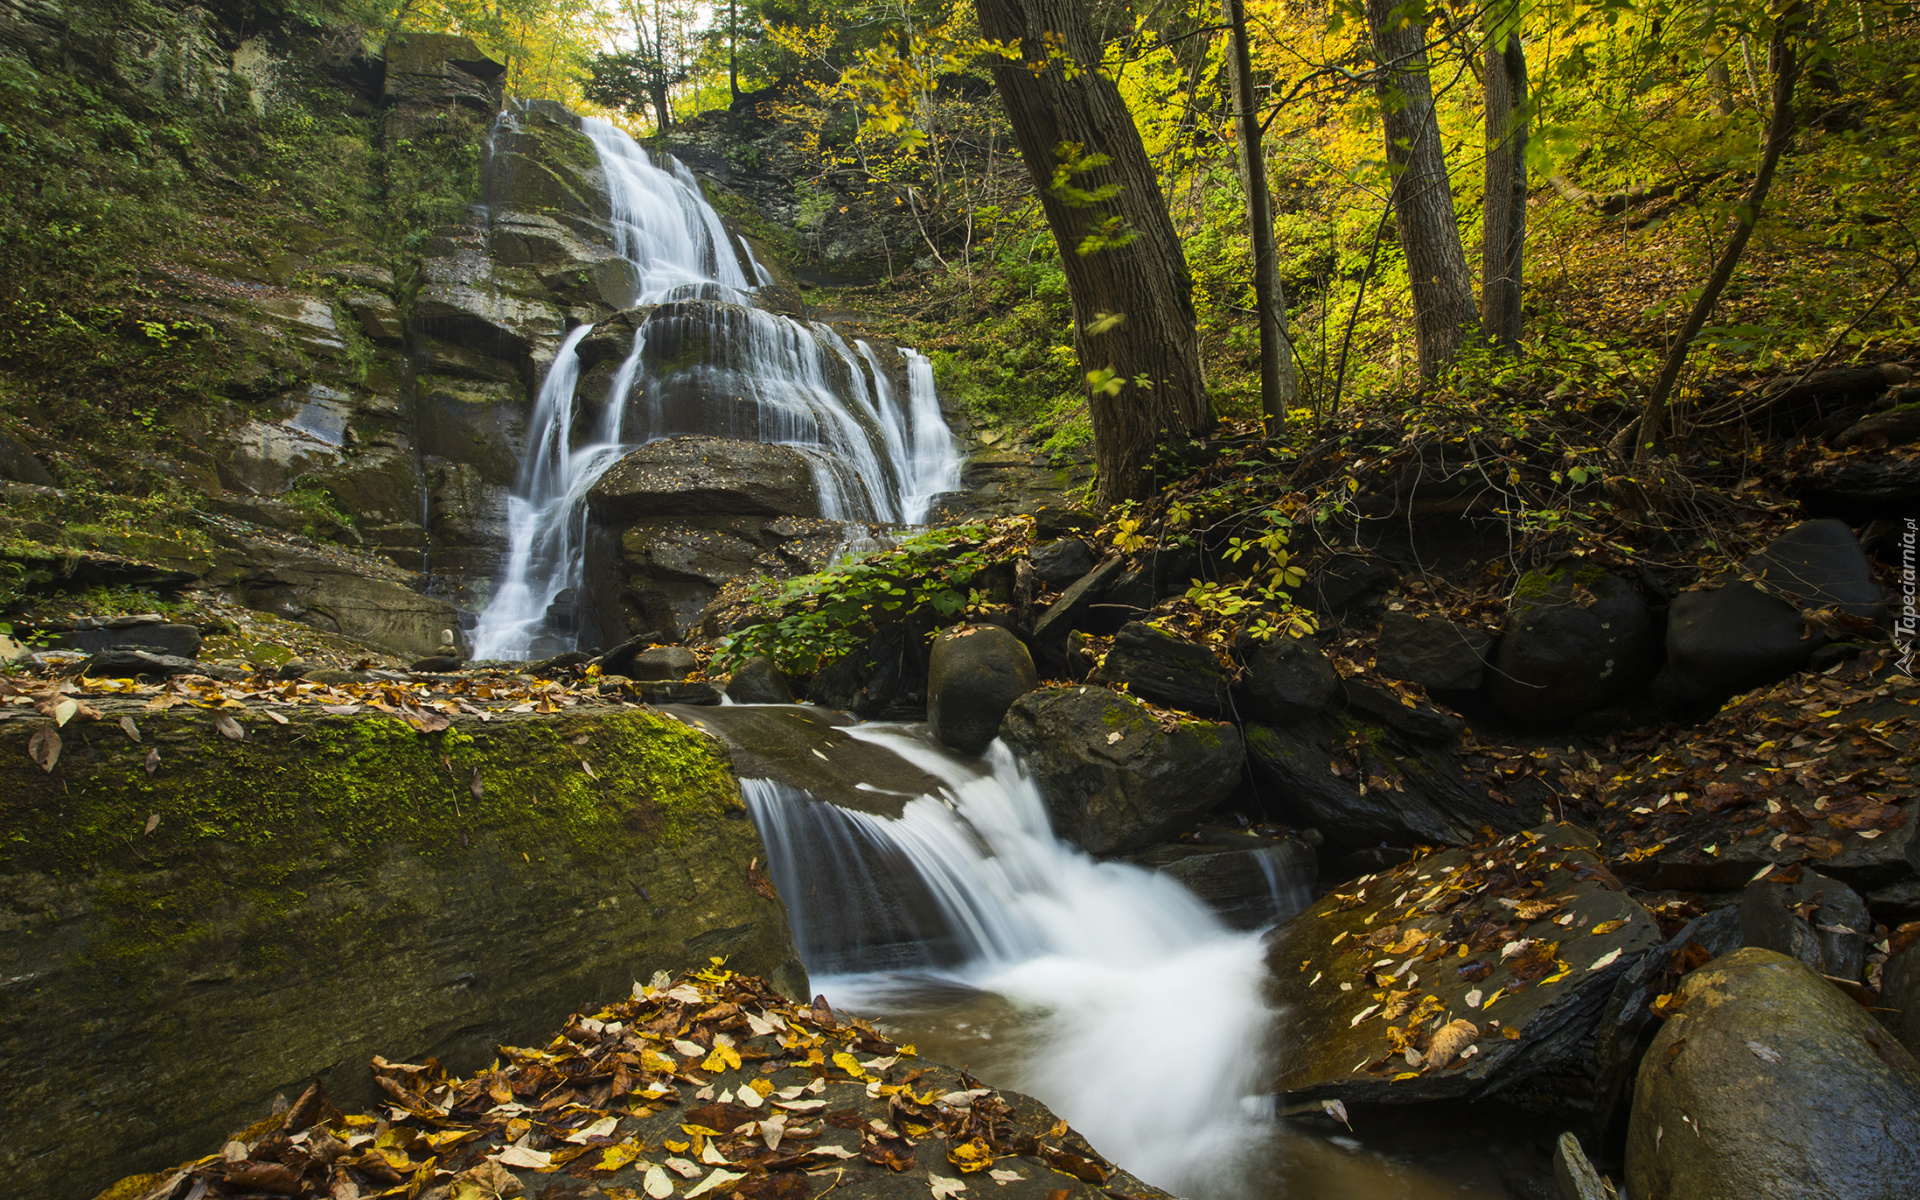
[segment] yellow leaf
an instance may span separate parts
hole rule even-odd
[[[605,1147],[601,1160],[593,1166],[592,1170],[609,1171],[620,1170],[640,1157],[640,1148],[629,1141]]]
[[[839,1052],[833,1055],[832,1060],[835,1065],[856,1079],[866,1079],[866,1074],[860,1063],[851,1053]]]
[[[727,1068],[738,1069],[743,1063],[738,1053],[733,1047],[716,1043],[701,1065],[702,1070],[711,1073]]]
[[[1610,933],[1625,926],[1628,922],[1616,919],[1599,922],[1590,929],[1590,935],[1601,935]]]

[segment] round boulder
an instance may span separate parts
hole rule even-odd
[[[744,661],[735,669],[725,689],[725,696],[735,704],[792,704],[794,699],[788,680],[771,659],[765,656],[755,656]]]
[[[1747,947],[1715,960],[1683,978],[1679,1012],[1667,1020],[1643,1059],[1634,1097],[1626,1156],[1627,1194],[1649,1200],[1750,1200],[1755,1197],[1817,1197],[1835,1200],[1885,1200],[1920,1195],[1920,1063],[1856,1003],[1802,963],[1768,950]]]
[[[965,754],[982,753],[999,733],[1002,719],[1015,700],[1038,686],[1038,675],[1029,650],[1012,633],[996,625],[959,626],[943,632],[932,646],[928,674],[928,718],[934,736],[950,747]]]
[[[1629,583],[1592,566],[1567,566],[1525,574],[1516,587],[1507,624],[1496,653],[1489,689],[1492,700],[1503,713],[1523,721],[1545,723],[1565,720],[1600,707],[1645,680],[1654,652],[1651,622],[1645,601]]]
[[[633,680],[646,682],[681,681],[699,669],[699,660],[690,650],[676,646],[656,646],[641,652],[634,657],[625,672]]]
[[[1324,708],[1339,692],[1340,678],[1318,644],[1310,638],[1277,637],[1261,644],[1245,657],[1246,671],[1241,688],[1246,706],[1254,717],[1273,723],[1284,723],[1310,716]]]
[[[1193,824],[1227,797],[1239,783],[1246,754],[1237,728],[1204,721],[1181,721],[1166,730],[1140,702],[1099,686],[1033,691],[1019,699],[1008,710],[1000,734],[1035,779],[1058,835],[1095,854],[1137,851],[1164,840]]]

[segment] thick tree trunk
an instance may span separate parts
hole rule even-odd
[[[1114,84],[1099,72],[1100,51],[1075,0],[979,0],[977,11],[983,35],[1018,47],[1022,61],[996,61],[992,69],[1017,142],[1060,250],[1074,317],[1076,352],[1090,379],[1090,409],[1099,477],[1097,500],[1102,505],[1147,495],[1153,487],[1152,462],[1156,448],[1169,439],[1201,434],[1211,421],[1184,255],[1136,128]],[[1062,150],[1075,157],[1106,156],[1107,164],[1062,176]],[[1098,246],[1116,217],[1130,240],[1123,245]],[[1110,185],[1118,189],[1110,198],[1086,199]]]
[[[1525,162],[1527,82],[1525,57],[1510,4],[1494,27],[1484,55],[1486,142],[1481,326],[1485,335],[1507,354],[1516,354],[1522,329],[1521,292],[1526,223],[1527,179]]]
[[[1252,254],[1255,297],[1259,328],[1261,397],[1267,435],[1276,438],[1283,430],[1287,408],[1297,391],[1293,350],[1285,330],[1286,297],[1281,283],[1264,159],[1263,130],[1255,100],[1244,0],[1226,0],[1231,43],[1229,67],[1235,109],[1240,172],[1247,199]]]
[[[1803,19],[1797,3],[1778,19],[1768,57],[1775,63],[1772,95],[1773,107],[1760,167],[1748,191],[1735,209],[1735,228],[1709,280],[1695,302],[1677,338],[1670,347],[1659,376],[1639,421],[1635,461],[1647,460],[1657,452],[1666,431],[1669,398],[1685,362],[1693,340],[1699,335],[1733,274],[1756,225],[1778,161],[1792,135],[1794,119],[1792,104],[1800,63],[1790,36]]]
[[[1397,182],[1393,194],[1396,222],[1410,278],[1419,369],[1422,378],[1430,379],[1451,362],[1476,318],[1473,291],[1456,219],[1428,72],[1424,26],[1413,19],[1420,10],[1411,0],[1366,0],[1365,7],[1376,60],[1383,69],[1377,88],[1382,103],[1387,159]]]

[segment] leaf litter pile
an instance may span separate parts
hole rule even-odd
[[[1592,837],[1571,826],[1551,825],[1497,840],[1488,833],[1470,847],[1434,853],[1337,888],[1300,917],[1277,930],[1268,944],[1275,1001],[1293,1016],[1283,1023],[1282,1065],[1275,1089],[1308,1100],[1408,1100],[1466,1095],[1491,1073],[1518,1057],[1541,1057],[1540,1042],[1555,1037],[1595,988],[1610,989],[1616,976],[1661,939],[1658,925],[1595,856]]]
[[[221,1151],[163,1174],[128,1177],[98,1200],[314,1199],[503,1200],[521,1196],[545,1200],[801,1200],[829,1194],[947,1199],[965,1193],[1005,1200],[1160,1200],[1165,1194],[1117,1170],[1064,1123],[1028,1097],[986,1089],[961,1070],[920,1062],[911,1046],[896,1046],[865,1021],[832,1011],[823,1000],[797,1006],[756,978],[728,971],[715,965],[671,980],[663,972],[619,1004],[574,1013],[562,1033],[540,1048],[503,1047],[492,1066],[466,1079],[451,1077],[434,1061],[412,1064],[372,1060],[382,1105],[361,1115],[339,1113],[316,1082],[294,1102],[230,1138]]]

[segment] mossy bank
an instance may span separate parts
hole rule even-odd
[[[374,1100],[367,1059],[436,1056],[459,1071],[485,1064],[495,1045],[533,1038],[585,998],[624,994],[633,979],[723,956],[801,996],[807,987],[779,903],[750,880],[749,865],[762,854],[723,748],[667,717],[630,707],[457,718],[446,731],[421,735],[395,717],[282,708],[283,726],[258,709],[228,709],[246,740],[223,735],[210,711],[107,703],[103,720],[69,722],[52,772],[33,766],[27,743],[48,722],[26,714],[0,723],[0,762],[10,763],[0,804],[0,1049],[17,1072],[0,1172],[22,1194],[84,1198],[132,1166],[176,1161],[245,1122],[263,1100],[319,1076],[350,1105]],[[132,717],[139,743],[117,722]],[[110,1165],[93,1150],[115,1146]]]

